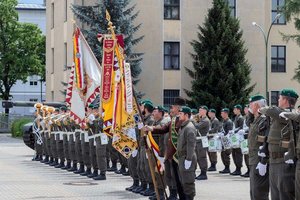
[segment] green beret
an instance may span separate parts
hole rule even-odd
[[[265,99],[264,96],[260,95],[261,94],[257,94],[255,95],[250,97],[249,100],[250,103],[256,101],[260,100]]]
[[[92,108],[93,110],[94,106],[93,104],[89,104],[88,107],[88,108]]]
[[[191,109],[191,113],[193,114],[197,114],[198,112],[198,110],[196,109]]]
[[[213,109],[209,109],[209,113],[210,112],[216,113],[216,110],[212,108]]]
[[[147,101],[143,103],[144,107],[146,107],[152,109],[154,108],[154,104],[153,106],[152,102]]]
[[[62,111],[67,111],[67,107],[65,106],[61,106],[60,109]]]
[[[299,97],[297,93],[292,89],[283,89],[280,93],[280,95],[290,97],[297,99]]]
[[[200,109],[206,109],[204,110],[208,111],[208,107],[204,105],[203,105],[198,108]]]
[[[145,100],[141,100],[141,104],[149,103],[153,104],[151,100],[149,99],[143,99]]]
[[[164,107],[160,105],[153,108],[156,109],[162,112],[166,112],[166,108],[164,108]]]
[[[59,108],[55,108],[55,111],[58,112],[59,110]]]
[[[242,106],[239,104],[235,105],[234,108],[236,108],[240,110],[242,110]]]
[[[182,106],[179,112],[182,112],[186,114],[191,114],[191,108],[190,108],[186,106]]]
[[[220,111],[222,112],[226,112],[229,113],[229,109],[228,108],[224,108]]]

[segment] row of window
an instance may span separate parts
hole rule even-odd
[[[164,0],[164,19],[171,20],[179,20],[180,18],[180,1],[178,0]],[[272,22],[275,24],[286,24],[286,20],[284,16],[279,17],[281,18],[276,19],[276,17],[280,12],[281,14],[280,8],[284,5],[285,1],[286,0],[272,0],[272,8],[271,12],[272,18]],[[231,12],[231,16],[236,17],[236,0],[227,0]]]
[[[178,42],[165,42],[164,45],[164,70],[180,70],[180,43]],[[283,46],[272,45],[271,48],[271,72],[286,72],[286,48],[287,47]]]

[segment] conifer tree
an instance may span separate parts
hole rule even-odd
[[[231,108],[236,104],[247,104],[249,96],[255,85],[250,85],[250,79],[251,67],[245,57],[247,52],[242,37],[243,34],[239,25],[239,20],[231,16],[228,4],[223,0],[213,0],[213,7],[208,10],[208,14],[203,25],[198,27],[199,31],[197,35],[197,40],[193,40],[191,43],[194,51],[191,55],[193,62],[193,69],[185,68],[192,79],[192,86],[191,90],[185,90],[188,96],[191,98],[192,104],[198,105],[206,105],[215,108],[219,110],[223,107],[227,107]]]
[[[124,36],[126,59],[131,65],[131,71],[133,79],[133,84],[135,84],[139,81],[138,77],[141,72],[141,66],[140,68],[143,53],[134,52],[133,47],[143,39],[143,36],[137,36],[135,35],[141,26],[141,24],[135,25],[133,23],[137,16],[139,12],[135,12],[135,6],[130,4],[131,0],[112,1],[110,0],[99,0],[98,4],[93,6],[88,6],[72,5],[72,9],[75,15],[85,26],[81,27],[82,31],[84,34],[93,52],[97,58],[100,63],[102,62],[102,46],[97,39],[97,34],[108,34],[108,27],[105,12],[106,8],[108,10],[111,16],[111,20],[116,28],[115,31],[116,34],[123,34]]]

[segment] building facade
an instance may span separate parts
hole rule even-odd
[[[193,52],[190,42],[197,37],[198,25],[202,25],[209,9],[212,5],[212,0],[191,0],[187,1],[173,0],[132,0],[136,5],[136,11],[140,11],[136,20],[137,24],[142,23],[141,29],[137,32],[137,36],[145,35],[144,39],[135,47],[137,52],[144,52],[142,64],[142,71],[138,85],[138,90],[146,93],[145,98],[151,98],[155,104],[169,105],[176,96],[187,97],[184,90],[191,88],[191,78],[186,72],[185,67],[192,68],[192,60],[189,53]],[[284,87],[294,88],[300,93],[299,83],[293,80],[294,71],[298,64],[298,57],[300,50],[296,43],[291,41],[287,43],[283,41],[280,33],[296,33],[293,23],[286,23],[284,16],[278,17],[278,11],[277,7],[283,4],[285,0],[256,0],[248,1],[228,0],[232,15],[240,20],[240,26],[243,31],[243,38],[248,52],[246,56],[252,67],[251,78],[252,84],[257,83],[253,93],[266,94],[266,78],[268,78],[268,95],[271,103],[276,105],[278,93]],[[48,0],[47,5],[47,84],[46,97],[48,101],[64,101],[64,96],[60,91],[62,87],[60,81],[67,82],[69,72],[66,66],[72,66],[72,37],[73,27],[72,20],[74,16],[69,8],[71,3],[91,5],[97,0]],[[266,47],[262,30],[266,33],[274,20],[270,33],[267,49],[268,70],[266,75]]]
[[[40,102],[45,100],[46,83],[41,81],[41,78],[38,76],[31,76],[27,78],[26,84],[21,81],[17,81],[15,85],[11,89],[12,101],[27,101]],[[46,34],[46,8],[45,4],[43,0],[19,0],[16,9],[18,13],[20,23],[21,22],[32,23],[37,25],[41,30],[43,34]],[[33,108],[23,107],[14,107],[10,109],[10,114],[25,115],[32,115],[33,111]],[[4,112],[4,107],[3,110]]]

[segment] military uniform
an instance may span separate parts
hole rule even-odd
[[[179,172],[182,185],[186,199],[190,200],[193,199],[196,194],[195,187],[195,173],[197,162],[196,153],[195,155],[196,141],[196,130],[193,124],[189,119],[181,124],[181,126],[178,139],[177,148],[178,160]],[[191,165],[187,170],[185,167],[185,161],[191,161]]]
[[[211,129],[209,130],[209,134],[215,134],[219,132],[220,128],[220,124],[219,120],[215,117],[213,118],[212,118],[210,122],[211,122]],[[209,159],[211,164],[211,167],[207,169],[209,170],[207,171],[216,171],[217,157],[217,152],[208,152]]]
[[[198,165],[199,165],[201,170],[201,174],[195,179],[199,180],[203,180],[207,179],[207,174],[206,176],[207,168],[207,153],[206,153],[208,148],[207,147],[203,148],[202,141],[201,137],[206,137],[208,132],[210,128],[210,121],[207,116],[203,116],[205,117],[201,117],[199,123],[194,122],[194,124],[197,130],[196,145],[196,152]]]
[[[222,171],[218,171],[221,173],[230,173],[230,167],[229,169],[230,163],[230,159],[231,149],[227,149],[225,150],[226,149],[222,150],[221,154],[221,158],[223,163],[225,167],[226,168]],[[228,118],[225,120],[223,120],[223,124],[222,125],[224,133],[224,135],[227,135],[229,131],[233,129],[233,122]]]
[[[268,172],[263,176],[260,175],[257,170],[256,167],[260,160],[258,156],[259,147],[264,144],[261,142],[257,141],[257,137],[259,136],[263,136],[266,134],[265,133],[261,131],[262,127],[266,123],[266,116],[262,115],[258,115],[249,125],[248,143],[249,151],[249,155],[250,177],[250,194],[251,200],[268,200],[269,198],[269,176]]]
[[[285,110],[281,108],[277,107],[265,107],[260,109],[261,113],[271,117],[271,123],[270,130],[267,142],[268,142],[268,149],[270,157],[269,162],[270,164],[269,169],[269,173],[271,193],[271,198],[275,200],[279,199],[280,200],[287,200],[295,198],[295,168],[293,165],[289,165],[284,162],[284,155],[287,151],[287,149],[281,146],[282,141],[289,141],[290,138],[282,138],[282,130],[288,125],[288,121],[284,119],[279,117],[279,114]]]
[[[230,174],[233,175],[241,175],[241,169],[243,165],[242,166],[243,160],[243,155],[241,151],[241,148],[232,148],[232,155],[236,169],[235,171]],[[236,131],[239,130],[243,129],[244,121],[244,117],[243,119],[242,115],[236,115],[234,121],[234,126]]]
[[[75,140],[75,151],[76,159],[80,166],[78,170],[73,173],[79,174],[84,172],[84,166],[82,153],[81,140],[81,134],[82,132],[80,128],[80,125],[75,125],[75,134],[74,132]]]

